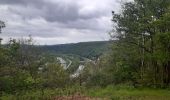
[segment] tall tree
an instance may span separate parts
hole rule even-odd
[[[165,22],[161,22],[165,24],[164,25],[161,29],[161,27],[155,27],[154,23],[158,21],[164,17],[165,15],[170,16],[166,14],[170,5],[170,4],[169,0],[136,0],[133,2],[128,2],[123,4],[122,7],[122,13],[120,14],[115,14],[113,11],[113,21],[116,25],[116,38],[118,39],[117,44],[117,49],[119,49],[118,53],[120,54],[116,56],[119,56],[122,62],[124,66],[128,66],[138,73],[137,75],[141,77],[140,78],[139,82],[143,82],[147,84],[152,84],[153,82],[155,86],[160,83],[162,83],[159,77],[161,73],[159,67],[158,63],[158,59],[156,57],[157,45],[161,42],[155,40],[155,36],[157,36],[157,33],[166,33],[159,30],[164,30],[168,31],[168,27],[166,26]],[[169,84],[169,81],[166,81],[167,84]],[[168,58],[165,59],[168,60]]]
[[[5,27],[5,23],[4,22],[0,20],[0,34],[3,27],[4,28]],[[0,38],[0,46],[1,44],[2,38]]]

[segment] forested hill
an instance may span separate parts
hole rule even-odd
[[[112,43],[109,41],[97,41],[93,42],[85,42],[75,43],[67,44],[51,45],[45,45],[40,47],[45,51],[46,51],[58,54],[71,54],[78,55],[83,57],[92,58],[96,58],[104,53],[108,51],[109,47],[109,45]]]

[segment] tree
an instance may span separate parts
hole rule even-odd
[[[43,82],[42,83],[43,88],[58,88],[65,87],[67,83],[68,85],[69,81],[69,76],[63,68],[59,64],[53,63],[48,63],[42,70],[40,76]]]
[[[4,28],[5,27],[5,23],[4,22],[0,20],[0,34],[3,27]],[[0,46],[1,44],[2,38],[0,38]]]
[[[156,23],[163,18],[164,20],[165,15],[169,16],[170,15],[166,14],[169,10],[168,8],[170,4],[169,0],[136,0],[133,2],[128,2],[123,4],[122,7],[122,13],[120,14],[115,14],[113,11],[113,21],[116,25],[115,28],[116,36],[112,36],[112,37],[116,37],[117,41],[114,45],[113,53],[115,58],[114,57],[115,63],[114,67],[122,67],[124,68],[125,66],[130,68],[132,72],[129,72],[129,76],[131,73],[134,77],[135,76],[132,80],[136,80],[140,83],[142,83],[146,85],[155,85],[153,86],[159,85],[163,83],[169,84],[169,81],[163,82],[163,80],[160,80],[161,73],[168,73],[169,76],[169,71],[164,72],[166,71],[161,70],[163,67],[163,65],[160,66],[158,63],[164,64],[163,63],[163,62],[158,61],[157,56],[157,51],[161,50],[157,46],[160,45],[161,41],[159,41],[155,40],[155,38],[158,34],[159,33],[166,33],[162,31],[168,31],[169,32],[168,24],[164,21],[161,22],[164,26],[158,28],[155,23]],[[169,37],[163,40],[164,41],[169,41]],[[168,43],[167,45],[166,46],[162,48],[167,48]],[[168,60],[167,56],[165,59]],[[163,52],[165,51],[160,51]],[[120,69],[122,68],[117,68]],[[124,70],[122,73],[123,74]]]

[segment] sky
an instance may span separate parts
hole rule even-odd
[[[2,30],[2,34],[0,34],[0,37],[3,38],[3,43],[7,42],[10,38],[14,38],[18,39],[25,38],[31,35],[36,42],[37,44],[48,45],[56,44],[73,43],[89,41],[102,41],[109,40],[109,37],[108,32],[112,30],[112,24],[111,20],[112,16],[112,11],[119,12],[120,10],[120,2],[123,0],[0,0],[0,20],[4,21],[7,27]]]

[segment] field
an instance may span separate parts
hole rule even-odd
[[[146,88],[134,88],[126,86],[115,86],[117,87],[111,86],[106,87],[108,88],[100,89],[96,89],[92,90],[87,94],[90,96],[97,97],[101,97],[101,98],[103,97],[108,98],[112,100],[170,100],[170,90],[166,89],[162,89]]]
[[[127,86],[109,86],[105,88],[95,88],[91,89],[76,87],[64,89],[52,89],[44,90],[43,94],[42,95],[42,91],[31,91],[14,95],[4,94],[3,95],[0,99],[1,100],[170,100],[170,90],[166,89],[162,89],[146,88],[135,88]]]

